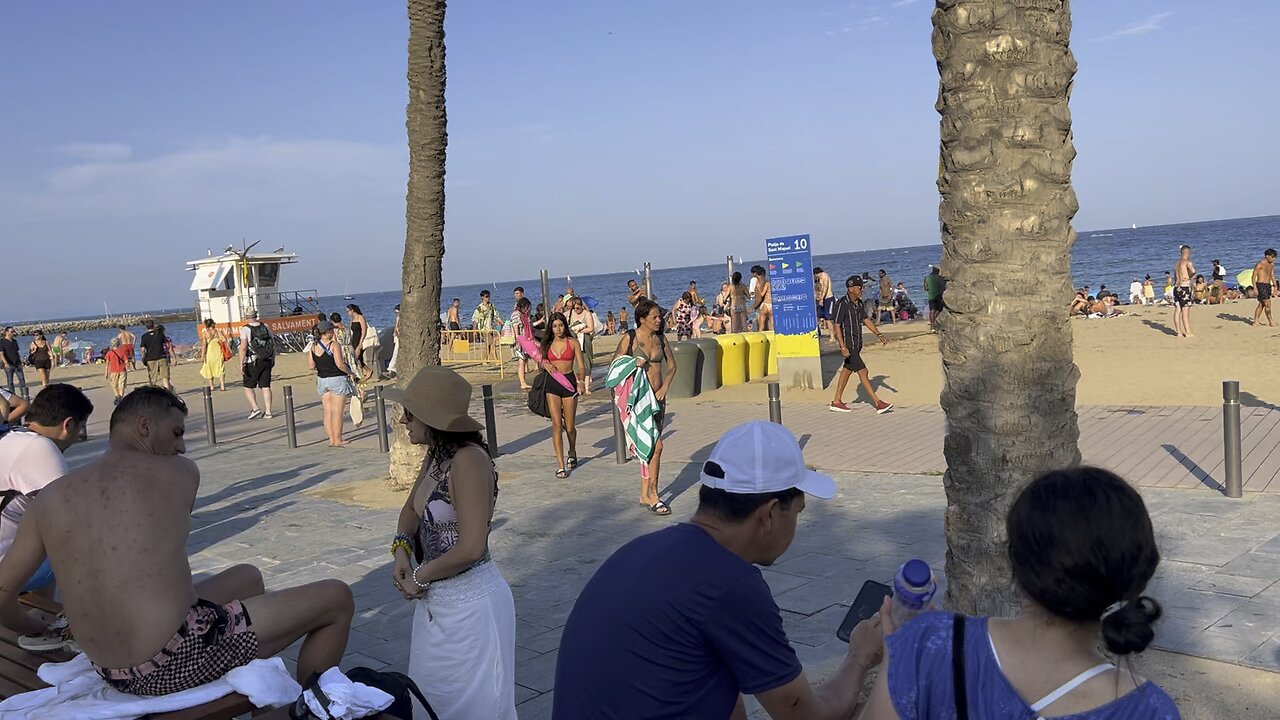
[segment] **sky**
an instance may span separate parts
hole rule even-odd
[[[937,243],[937,70],[930,50],[930,0],[646,0],[454,0],[446,17],[448,144],[445,283],[462,284],[529,278],[545,267],[552,276],[718,262],[726,255],[762,256],[764,237],[810,233],[818,253]],[[285,287],[334,294],[390,290],[399,287],[407,164],[405,129],[407,19],[402,2],[242,0],[208,3],[11,0],[0,5],[0,288],[0,318],[47,318],[193,304],[184,263],[245,240],[297,252],[302,260],[282,277]],[[1078,156],[1074,174],[1081,230],[1275,214],[1280,187],[1273,29],[1280,24],[1280,4],[1269,0],[1076,0],[1071,43],[1079,64],[1071,105]]]

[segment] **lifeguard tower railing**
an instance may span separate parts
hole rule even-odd
[[[281,352],[300,351],[310,338],[310,329],[320,311],[317,292],[313,290],[263,292],[248,297],[240,295],[229,297],[203,297],[197,300],[196,308],[197,322],[201,322],[204,318],[213,316],[212,303],[239,302],[239,317],[246,318],[250,312],[256,310],[264,324],[271,328],[277,343],[277,350]],[[219,323],[231,330],[243,324],[244,320],[234,323]]]

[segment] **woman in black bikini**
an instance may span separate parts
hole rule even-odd
[[[579,389],[576,370],[586,377],[581,346],[569,331],[569,323],[563,313],[553,312],[550,316],[550,330],[541,341],[542,367],[544,371],[563,373],[573,389],[567,388],[554,378],[548,377],[545,383],[547,401],[551,416],[552,440],[559,468],[554,475],[564,480],[577,465],[576,448],[576,408]],[[568,438],[569,447],[567,461],[565,456],[561,429]],[[583,395],[590,389],[584,385]]]
[[[49,384],[50,371],[52,366],[52,354],[51,347],[42,332],[36,332],[29,348],[29,360],[31,364],[37,371],[43,388]]]

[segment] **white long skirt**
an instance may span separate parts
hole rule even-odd
[[[417,601],[412,623],[411,644],[407,675],[419,686],[442,720],[515,720],[514,684],[515,668],[515,611],[511,590],[494,563],[487,562],[457,577],[432,583],[425,599]],[[414,720],[429,720],[415,702]]]

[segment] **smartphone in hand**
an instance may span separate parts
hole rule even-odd
[[[885,598],[892,596],[893,592],[889,586],[868,579],[863,585],[837,631],[837,637],[844,642],[848,642],[854,628],[861,622],[873,616],[881,607]]]

